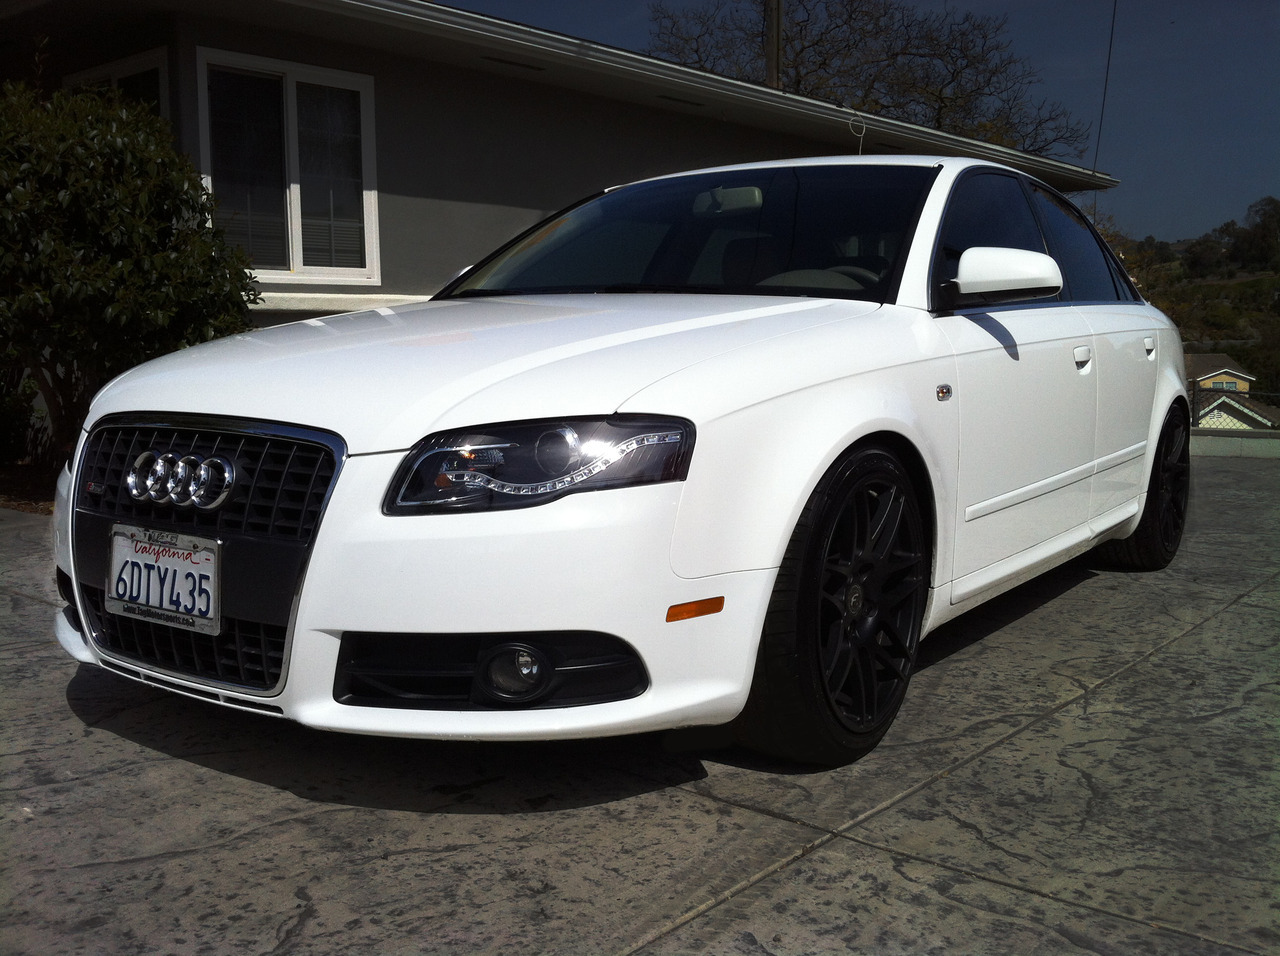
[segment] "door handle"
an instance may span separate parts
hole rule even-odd
[[[1156,347],[1154,337],[1148,336],[1144,338],[1144,346],[1146,354],[1149,358],[1153,355]]]
[[[1074,349],[1074,357],[1077,370],[1082,371],[1087,367],[1091,360],[1092,356],[1092,352],[1090,346],[1079,346]]]

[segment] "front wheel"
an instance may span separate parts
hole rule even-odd
[[[749,702],[736,723],[739,739],[752,748],[790,759],[826,765],[845,764],[872,749],[885,734],[901,706],[915,662],[929,585],[930,553],[915,489],[908,473],[892,452],[877,448],[861,448],[848,453],[828,471],[807,502],[788,545],[769,606]]]

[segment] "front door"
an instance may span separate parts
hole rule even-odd
[[[955,350],[957,370],[953,401],[957,401],[960,432],[952,600],[958,602],[1009,579],[1064,543],[1063,536],[1087,537],[1097,418],[1097,367],[1093,333],[1085,315],[1064,301],[1038,300],[992,308],[963,310],[935,319]],[[969,247],[988,246],[1048,251],[1024,184],[1016,175],[982,171],[958,179],[944,217],[932,275],[935,288],[955,277],[960,255]]]

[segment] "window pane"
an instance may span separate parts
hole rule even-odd
[[[288,268],[283,91],[282,77],[210,68],[208,74],[211,174],[217,202],[216,224],[225,230],[229,242],[244,248],[254,265],[261,268]]]
[[[297,89],[299,165],[304,266],[360,268],[365,267],[360,121],[360,95],[358,91],[298,82]]]
[[[935,261],[934,283],[939,284],[956,278],[961,253],[972,247],[1000,247],[1022,249],[1044,253],[1045,246],[1030,206],[1018,180],[1013,177],[1000,174],[977,174],[959,181],[948,205],[943,224],[939,253]]]
[[[1115,301],[1118,297],[1108,257],[1083,219],[1061,199],[1038,188],[1034,188],[1035,198],[1045,220],[1053,255],[1057,259],[1072,301]]]

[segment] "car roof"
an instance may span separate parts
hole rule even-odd
[[[1017,173],[1012,167],[977,158],[947,156],[874,154],[870,155],[839,155],[804,157],[717,166],[687,170],[641,180],[636,182],[653,182],[709,173],[727,172],[819,166],[880,166],[937,167],[958,173],[964,169],[974,167],[994,168]],[[634,182],[611,187],[615,189]]]

